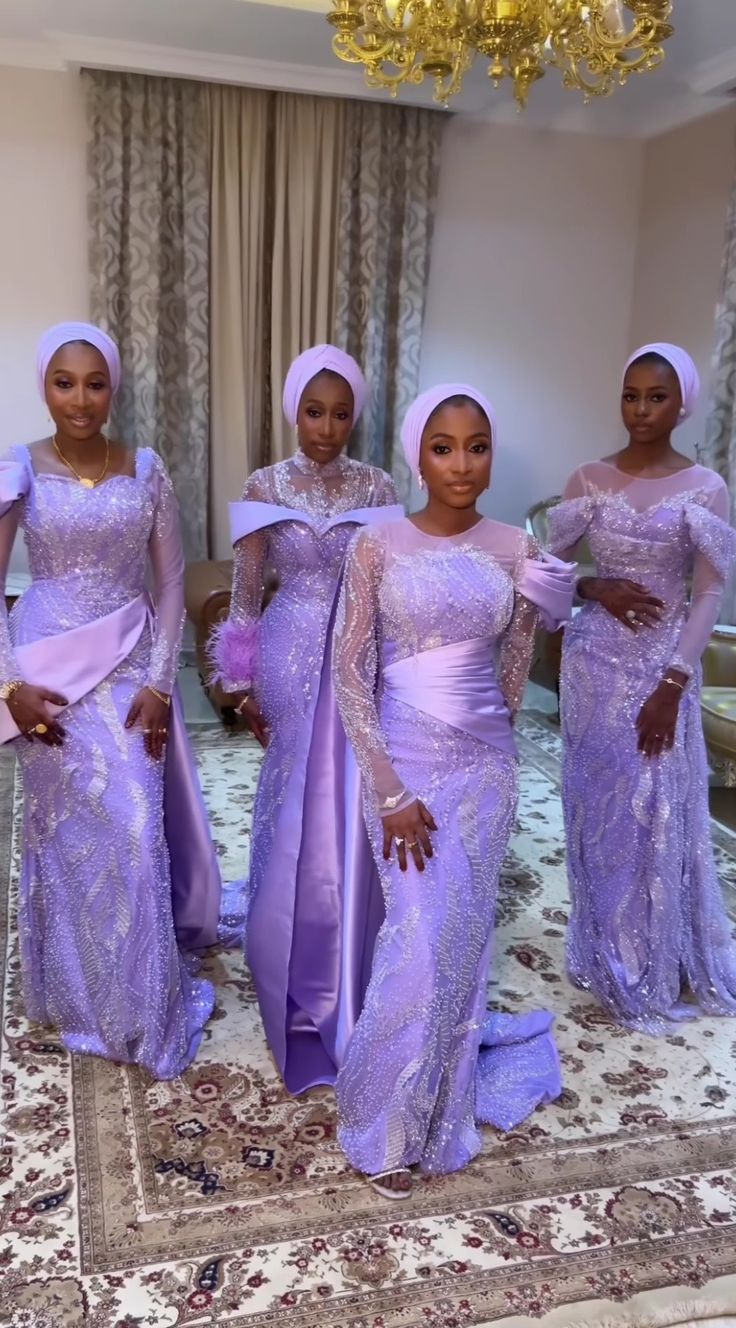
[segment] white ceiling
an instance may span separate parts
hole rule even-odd
[[[360,69],[337,61],[331,50],[331,31],[325,20],[329,0],[142,0],[17,0],[0,0],[0,63],[40,68],[74,68],[83,64],[347,96],[368,96]],[[529,109],[518,116],[507,85],[495,91],[485,75],[485,62],[478,60],[452,110],[500,122],[521,123],[530,127],[647,137],[728,104],[727,90],[736,87],[736,0],[673,0],[675,34],[667,44],[667,58],[661,70],[635,78],[613,96],[583,107],[575,94],[563,90],[553,72],[532,90]],[[401,92],[401,101],[431,103],[431,86]]]

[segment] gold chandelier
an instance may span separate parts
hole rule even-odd
[[[488,74],[495,87],[509,77],[519,107],[525,106],[531,86],[550,68],[557,70],[565,87],[581,91],[585,100],[610,94],[616,84],[624,84],[631,74],[653,69],[665,59],[662,44],[671,34],[672,0],[332,0],[336,7],[326,18],[336,31],[333,41],[334,53],[344,61],[364,65],[367,85],[397,93],[402,83],[419,84],[426,78],[434,78],[434,99],[445,105],[459,92],[464,76],[478,54],[489,61]]]

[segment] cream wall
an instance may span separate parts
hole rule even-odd
[[[678,433],[678,442],[690,453],[703,438],[714,335],[714,315],[718,291],[728,200],[736,172],[736,106],[648,142],[645,152],[630,336],[631,348],[652,340],[669,340],[685,345],[697,361],[704,384],[697,414]]]
[[[575,465],[611,449],[618,437],[616,374],[628,347],[636,248],[643,146],[637,143],[534,131],[454,120],[446,127],[422,358],[422,386],[445,380],[467,380],[485,390],[498,410],[499,436],[488,513],[518,523],[532,502],[558,491]]]
[[[86,242],[85,128],[80,80],[72,74],[0,68],[0,178],[3,183],[0,211],[0,361],[3,367],[4,389],[0,395],[0,452],[16,442],[30,442],[47,432],[48,417],[37,391],[34,368],[36,340],[45,327],[57,320],[88,317],[88,288]],[[17,549],[13,566],[23,561]]]

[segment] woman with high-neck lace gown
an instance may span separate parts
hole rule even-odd
[[[717,619],[722,589],[736,550],[736,533],[728,526],[729,498],[722,478],[674,450],[670,434],[695,408],[699,384],[695,365],[687,352],[667,342],[642,347],[628,361],[623,380],[622,413],[630,442],[616,455],[582,466],[569,480],[562,503],[550,512],[551,548],[562,554],[586,536],[597,566],[596,576],[579,582],[582,610],[565,633],[562,670],[563,795],[572,908],[567,939],[568,968],[573,983],[592,992],[615,1019],[628,1027],[654,1034],[671,1031],[674,1021],[700,1014],[736,1015],[736,949],[723,902],[711,845],[708,800],[708,769],[700,713],[700,659]]]
[[[178,948],[195,950],[216,942],[221,882],[175,688],[175,679],[183,620],[183,558],[175,496],[163,462],[150,448],[128,449],[102,432],[121,375],[118,347],[100,328],[74,323],[51,328],[41,340],[38,355],[39,386],[55,425],[54,437],[13,451],[0,465],[0,580],[4,583],[16,531],[21,526],[27,547],[32,580],[8,619],[0,596],[0,741],[13,743],[23,776],[24,818],[18,928],[26,1011],[30,1019],[57,1028],[67,1050],[140,1065],[160,1080],[175,1078],[192,1062],[214,1004],[214,990]],[[146,589],[150,570],[154,596]]]
[[[334,699],[329,668],[333,612],[347,545],[358,526],[402,516],[389,475],[343,454],[366,399],[366,382],[355,360],[337,348],[325,344],[304,352],[291,366],[284,387],[284,412],[299,434],[297,455],[250,475],[241,502],[231,506],[235,564],[230,617],[216,634],[212,651],[215,670],[228,691],[242,695],[238,708],[265,749],[255,802],[249,875],[244,891],[232,890],[225,911],[236,921],[244,911],[247,960],[254,979],[267,1040],[288,1090],[296,1095],[315,1085],[334,1083],[342,1048],[355,1022],[370,969],[373,945],[381,919],[381,898],[362,821],[358,781]],[[274,570],[279,589],[261,614],[265,569]]]
[[[513,727],[530,666],[535,627],[540,615],[551,628],[570,616],[574,579],[570,567],[541,553],[524,531],[481,517],[475,502],[489,485],[495,427],[490,404],[475,388],[454,384],[430,389],[411,406],[401,434],[408,462],[430,494],[426,509],[414,517],[360,533],[348,557],[335,634],[334,669],[338,702],[366,784],[365,813],[384,894],[386,917],[377,942],[370,986],[337,1082],[340,1142],[349,1159],[388,1198],[404,1198],[411,1188],[411,1167],[438,1174],[463,1168],[480,1150],[479,1120],[509,1129],[562,1089],[549,1012],[487,1014],[486,998],[499,874],[510,837],[517,800],[517,765]]]

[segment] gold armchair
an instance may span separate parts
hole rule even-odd
[[[723,776],[726,787],[736,787],[736,627],[716,626],[703,657],[703,688],[701,696],[701,711],[705,741],[714,770]]]

